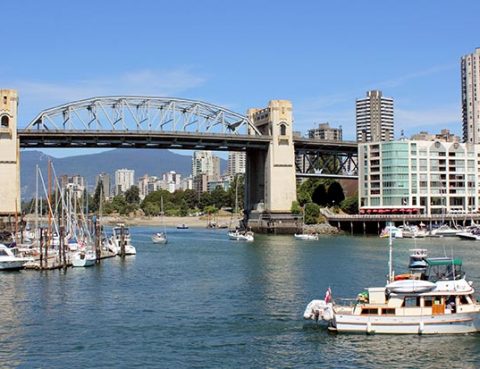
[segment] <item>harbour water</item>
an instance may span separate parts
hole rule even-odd
[[[388,240],[373,237],[325,236],[314,242],[296,241],[290,236],[257,236],[254,243],[244,243],[227,240],[226,230],[189,229],[185,230],[168,229],[169,242],[167,246],[153,244],[149,240],[154,228],[140,227],[131,229],[137,255],[133,257],[107,259],[95,267],[43,272],[25,271],[0,274],[2,297],[0,305],[0,368],[322,368],[477,368],[480,361],[480,335],[444,336],[409,336],[347,335],[333,334],[303,319],[304,308],[311,299],[324,297],[325,291],[330,285],[334,298],[354,297],[366,287],[384,285],[387,273]],[[417,247],[427,248],[431,256],[453,255],[463,259],[467,277],[480,289],[480,244],[452,239],[426,239],[422,240],[399,240],[394,243],[394,265],[397,272],[405,271],[410,248]]]

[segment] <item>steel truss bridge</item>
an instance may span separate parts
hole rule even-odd
[[[249,119],[245,116],[219,106],[199,101],[185,99],[138,96],[112,96],[92,98],[66,104],[42,111],[23,129],[17,129],[21,148],[150,148],[234,151],[245,151],[249,149],[267,149],[271,142],[271,137],[260,133]],[[357,146],[355,142],[324,142],[294,137],[296,156],[297,176],[356,178],[356,166]]]

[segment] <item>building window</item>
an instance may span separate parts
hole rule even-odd
[[[285,136],[286,134],[286,125],[284,124],[280,124],[280,135]]]
[[[3,128],[8,128],[9,126],[9,120],[8,116],[5,115],[1,117],[1,121],[0,126]]]

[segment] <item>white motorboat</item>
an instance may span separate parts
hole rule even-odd
[[[20,257],[15,254],[16,249],[9,248],[3,244],[0,244],[0,270],[19,270],[24,268],[27,263],[34,260],[31,258]]]
[[[73,254],[72,259],[72,266],[75,267],[87,267],[95,265],[96,261],[96,256],[94,251],[90,250],[86,251],[79,251]]]
[[[478,227],[473,227],[466,231],[457,233],[457,236],[465,240],[479,241],[480,239],[480,228]]]
[[[294,238],[300,240],[318,240],[319,238],[318,234],[316,233],[310,233],[312,234],[307,233],[303,233],[301,234],[294,234]]]
[[[314,300],[309,303],[304,313],[304,318],[326,324],[330,330],[341,332],[364,333],[401,334],[462,334],[480,331],[480,304],[474,297],[474,290],[471,282],[467,281],[462,270],[462,260],[450,258],[426,258],[428,266],[426,273],[409,275],[411,279],[396,281],[390,268],[390,278],[385,287],[379,287],[369,288],[358,296],[357,301],[354,305],[338,305],[332,300],[330,290],[324,300]]]
[[[431,230],[430,232],[430,236],[433,237],[452,237],[457,235],[457,233],[462,232],[459,230],[451,227],[446,224],[444,224],[439,227]]]
[[[176,226],[177,229],[187,229],[189,228],[188,225],[187,225],[183,223]]]
[[[425,238],[427,235],[425,228],[419,227],[415,225],[405,225],[398,227],[402,232],[402,237],[405,238]]]
[[[402,228],[397,227],[391,223],[390,223],[383,229],[380,235],[381,238],[386,238],[390,237],[390,233],[391,234],[393,238],[403,238],[403,232]]]
[[[167,244],[168,241],[167,236],[164,232],[157,232],[151,236],[152,242],[156,244]]]
[[[228,233],[228,235],[229,239],[233,240],[242,241],[250,241],[248,242],[254,241],[254,236],[253,232],[249,231],[244,231],[236,230]]]
[[[112,236],[109,238],[108,247],[110,251],[118,255],[121,255],[121,251],[122,231],[123,233],[123,239],[124,243],[125,255],[136,255],[136,249],[131,243],[131,236],[129,230],[129,228],[122,225],[112,228]]]

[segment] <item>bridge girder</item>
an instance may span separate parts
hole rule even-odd
[[[222,107],[201,101],[173,98],[138,96],[109,96],[107,97],[96,97],[69,103],[42,111],[26,126],[25,131],[107,131],[168,132],[198,132],[205,133],[262,135],[247,117]]]

